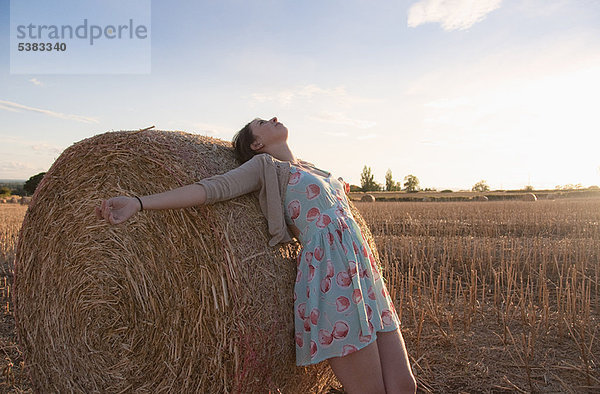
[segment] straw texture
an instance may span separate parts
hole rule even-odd
[[[86,139],[67,148],[56,161],[38,186],[24,220],[17,247],[14,300],[17,332],[35,392],[263,392],[280,390],[284,393],[325,391],[331,384],[339,386],[326,362],[308,367],[296,367],[293,325],[293,289],[299,245],[294,243],[274,248],[269,247],[267,226],[255,195],[251,194],[213,205],[185,209],[141,212],[124,224],[111,226],[95,218],[93,209],[103,199],[118,195],[144,195],[165,191],[237,167],[229,142],[208,137],[178,132],[148,130],[110,132]],[[365,235],[374,247],[371,234],[354,206],[350,204]]]

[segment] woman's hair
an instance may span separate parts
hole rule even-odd
[[[255,139],[250,126],[251,121],[235,134],[232,140],[232,145],[234,149],[235,157],[240,164],[242,164],[251,159],[256,153],[250,146],[254,141]]]

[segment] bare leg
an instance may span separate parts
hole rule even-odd
[[[386,393],[384,384],[377,341],[372,343],[364,348],[343,357],[336,357],[328,359],[330,365],[337,378],[343,386],[345,392],[350,394],[357,393]]]
[[[412,373],[405,345],[400,329],[397,330],[390,332],[378,332],[376,342],[378,345],[379,354],[386,393],[416,393],[416,382]]]

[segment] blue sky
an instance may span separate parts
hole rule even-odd
[[[153,125],[162,130],[180,130],[228,139],[254,116],[268,119],[275,116],[289,128],[289,143],[296,156],[310,161],[351,182],[359,183],[361,168],[368,164],[381,184],[388,167],[397,181],[409,174],[417,175],[423,187],[467,189],[483,178],[493,188],[522,188],[530,182],[536,189],[566,184],[600,185],[600,121],[596,114],[600,95],[600,1],[590,0],[433,0],[407,1],[348,0],[328,1],[151,1],[151,66],[148,74],[10,74],[10,1],[0,0],[0,179],[25,179],[48,168],[64,148],[82,139],[107,131],[137,129]],[[48,16],[48,20],[70,17],[63,12]]]

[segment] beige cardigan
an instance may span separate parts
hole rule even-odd
[[[269,245],[274,246],[279,243],[290,242],[293,236],[286,225],[284,208],[285,196],[290,174],[290,163],[286,161],[281,161],[266,153],[256,155],[240,166],[223,174],[211,176],[195,183],[204,186],[206,193],[206,200],[205,205],[234,198],[253,191],[259,191],[258,196],[261,209],[267,220],[268,230],[271,236]]]

